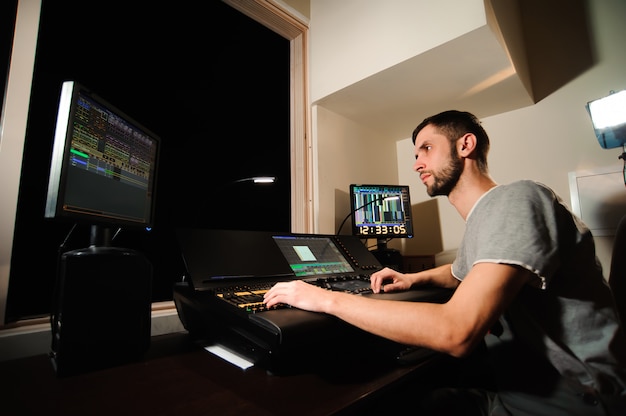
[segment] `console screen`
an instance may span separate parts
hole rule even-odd
[[[292,269],[296,276],[300,277],[354,272],[355,271],[330,237],[322,236],[291,236],[273,236],[273,238]]]

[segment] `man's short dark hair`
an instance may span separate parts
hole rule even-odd
[[[477,145],[475,155],[479,168],[483,172],[487,173],[487,156],[490,146],[490,140],[479,119],[471,113],[462,111],[452,110],[448,110],[424,119],[414,130],[412,136],[412,142],[415,144],[416,137],[421,130],[428,125],[433,125],[439,133],[445,135],[452,144],[466,133],[473,133],[477,138]]]

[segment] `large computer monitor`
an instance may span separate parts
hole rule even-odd
[[[367,238],[378,239],[378,250],[385,250],[387,240],[394,238],[413,238],[413,224],[411,210],[410,194],[408,185],[368,184],[351,184],[349,193],[351,202],[352,224],[352,234],[361,238]]]
[[[130,227],[153,227],[156,196],[156,182],[160,140],[158,136],[85,87],[74,81],[67,81],[62,84],[58,108],[45,212],[45,218],[64,219],[103,228]]]

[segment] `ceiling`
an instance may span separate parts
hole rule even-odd
[[[494,0],[486,3],[488,20],[486,25],[344,88],[317,101],[316,104],[372,129],[393,140],[408,138],[416,124],[428,115],[451,108],[470,111],[481,118],[529,106],[541,100],[590,67],[593,63],[586,9],[582,0],[556,0],[547,5],[539,0],[523,0],[517,9],[509,7],[512,3]],[[567,8],[560,4],[567,1]]]

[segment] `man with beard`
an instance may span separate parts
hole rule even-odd
[[[478,119],[470,113],[452,110],[443,112],[425,119],[413,132],[415,160],[414,167],[430,196],[446,196],[466,223],[466,231],[453,263],[416,273],[406,274],[386,268],[371,275],[372,292],[405,290],[422,285],[435,285],[455,290],[446,303],[389,301],[325,290],[301,281],[276,284],[265,296],[267,306],[283,303],[299,308],[333,315],[364,330],[400,343],[424,347],[456,357],[467,357],[484,348],[486,360],[480,370],[490,372],[493,382],[486,385],[465,384],[429,392],[418,405],[412,396],[421,392],[403,391],[393,397],[396,401],[409,400],[411,404],[401,403],[398,408],[415,409],[415,414],[496,415],[626,415],[626,338],[618,320],[610,290],[604,279],[590,231],[565,205],[551,189],[535,181],[523,180],[500,186],[488,174],[489,138]]]

